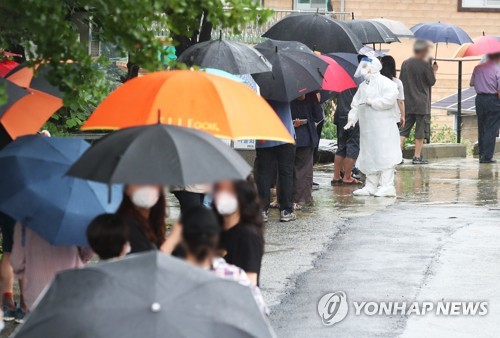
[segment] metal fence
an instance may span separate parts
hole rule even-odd
[[[326,15],[339,20],[351,19],[352,12],[319,11],[307,10],[286,10],[270,9],[274,13],[269,20],[263,24],[259,24],[259,20],[258,18],[254,21],[244,25],[240,25],[236,30],[226,29],[222,29],[219,27],[214,27],[212,34],[212,39],[217,39],[222,35],[223,39],[253,44],[259,43],[263,40],[262,35],[274,24],[290,14],[297,13],[317,13]],[[164,37],[168,36],[168,30],[164,27],[156,26],[152,27],[158,37]]]

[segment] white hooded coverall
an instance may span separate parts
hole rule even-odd
[[[356,74],[364,76],[365,80],[360,86],[353,99],[348,117],[347,129],[359,121],[360,133],[360,152],[356,164],[366,176],[365,187],[354,192],[355,195],[395,196],[394,177],[394,168],[402,159],[399,131],[397,125],[399,121],[399,109],[397,105],[398,90],[396,84],[391,80],[380,74],[381,65],[377,58],[365,58],[361,61]]]

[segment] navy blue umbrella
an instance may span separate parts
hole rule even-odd
[[[19,138],[0,151],[0,211],[4,212],[33,230],[53,245],[69,245],[86,246],[87,242],[85,233],[88,223],[98,214],[115,211],[120,201],[121,195],[119,187],[113,187],[113,201],[108,204],[108,189],[106,185],[66,176],[65,175],[72,164],[91,146],[83,140],[75,138],[52,138],[36,135],[30,135]]]
[[[451,24],[438,22],[430,22],[428,23],[421,23],[416,25],[411,28],[411,30],[414,34],[415,38],[420,39],[427,40],[437,44],[441,42],[457,44],[461,45],[465,43],[473,43],[473,41],[469,35],[461,28],[457,26]],[[436,57],[437,55],[437,46],[436,48]]]

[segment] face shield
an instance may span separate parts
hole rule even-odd
[[[366,80],[372,75],[378,73],[379,73],[382,68],[382,66],[380,62],[377,58],[363,57],[360,62],[358,67],[354,75],[354,77],[360,77]]]

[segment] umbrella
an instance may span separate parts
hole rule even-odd
[[[365,20],[352,20],[346,22],[347,26],[354,32],[363,44],[387,43],[400,42],[398,38],[394,33],[381,23],[373,21]]]
[[[285,102],[290,102],[300,96],[321,88],[323,81],[323,75],[325,72],[328,64],[311,51],[307,46],[298,42],[268,40],[255,46],[271,63],[273,67],[272,72],[256,74],[252,75],[260,88],[261,95],[266,99]]]
[[[271,71],[271,66],[267,60],[254,48],[242,43],[218,39],[214,40],[198,43],[185,50],[179,57],[179,61],[190,65],[195,65],[207,68],[214,68],[226,71],[232,74],[251,74]]]
[[[45,93],[61,98],[62,95],[58,87],[54,86],[48,82],[47,77],[50,69],[47,65],[41,64],[36,67],[37,73],[35,76],[35,70],[31,67],[27,67],[26,64],[21,64],[4,76],[9,80],[18,85],[25,88],[31,88],[39,91]]]
[[[226,72],[222,70],[211,68],[205,68],[204,71],[210,74],[218,75],[227,78],[231,79],[237,82],[246,84],[249,87],[253,90],[258,93],[260,93],[260,89],[258,85],[250,74],[244,74],[234,75],[230,73]]]
[[[226,179],[245,179],[252,169],[242,157],[220,140],[204,132],[188,128],[168,125],[156,124],[153,125],[127,128],[111,133],[92,146],[71,168],[68,174],[77,177],[105,183],[151,184],[166,185],[187,185],[203,183],[211,183]]]
[[[0,61],[0,77],[5,77],[5,76],[19,65],[20,64],[16,62],[11,60],[6,59],[2,61]]]
[[[147,124],[154,124],[159,120],[164,123],[189,127],[203,130],[216,136],[234,139],[253,139],[274,140],[293,143],[293,139],[271,107],[253,91],[245,85],[226,78],[201,71],[177,70],[157,72],[130,80],[109,95],[97,108],[81,128],[85,130],[100,129],[114,129]]]
[[[487,54],[493,54],[500,53],[500,38],[493,36],[480,36],[482,37],[475,38],[472,43],[467,43],[461,46],[457,51],[454,56],[456,58],[475,56],[481,56]]]
[[[341,92],[347,89],[357,87],[357,86],[352,77],[334,60],[330,57],[325,55],[319,55],[319,57],[329,64],[325,72],[323,82],[322,89],[337,92]]]
[[[386,19],[384,18],[374,18],[376,19],[371,19],[368,21],[373,21],[378,22],[385,26],[386,27],[393,33],[398,37],[409,38],[415,37],[413,33],[406,25],[399,21]]]
[[[362,78],[358,78],[354,77],[356,71],[359,64],[358,54],[348,53],[332,53],[325,55],[331,58],[335,61],[347,72],[357,85],[361,84],[363,82]]]
[[[345,23],[317,13],[302,13],[298,14],[292,14],[284,18],[271,27],[266,33],[261,36],[275,40],[294,41],[298,41],[303,43],[313,50],[323,53],[344,52],[357,53],[362,45],[357,37]]]
[[[274,336],[265,318],[261,315],[249,288],[232,281],[215,276],[209,272],[158,252],[150,252],[129,256],[120,260],[98,264],[58,274],[22,327],[15,333],[14,337],[21,338],[41,337],[62,338],[87,337],[98,338],[177,337],[208,338],[231,337],[270,337]]]
[[[18,86],[7,80],[0,78],[0,88],[2,88],[7,96],[7,101],[2,105],[0,105],[0,117],[16,102],[23,97],[30,94],[28,91]]]
[[[63,102],[60,98],[34,90],[28,89],[29,95],[24,96],[9,107],[4,114],[0,116],[0,122],[8,133],[11,139],[13,140],[20,136],[36,133],[43,125],[57,110],[63,106]]]
[[[462,29],[460,27],[450,24],[438,22],[432,22],[430,23],[421,23],[414,26],[411,29],[414,34],[415,38],[427,40],[437,44],[441,42],[458,44],[460,45],[473,42],[469,35]],[[435,58],[437,57],[437,47],[436,45]]]
[[[116,200],[111,204],[107,204],[107,196],[108,188],[104,185],[64,176],[71,165],[89,146],[88,142],[75,138],[51,138],[38,135],[30,135],[19,138],[0,151],[0,167],[2,168],[0,178],[0,210],[14,218],[37,233],[53,245],[74,245],[83,246],[87,245],[85,230],[89,222],[97,215],[106,212],[114,212],[120,201]],[[114,188],[116,196],[121,196],[118,188]]]

